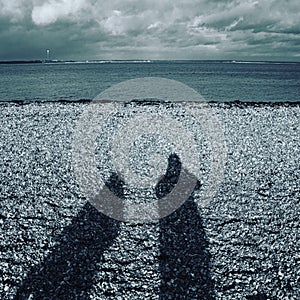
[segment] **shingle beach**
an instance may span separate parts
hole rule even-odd
[[[227,148],[227,159],[224,179],[216,196],[205,208],[199,209],[195,203],[197,190],[187,202],[174,213],[154,224],[128,224],[114,220],[100,213],[88,202],[77,184],[72,163],[72,139],[76,123],[87,102],[46,102],[16,103],[2,102],[0,106],[0,299],[207,299],[300,299],[300,103],[282,103],[211,103],[211,108],[221,121]]]

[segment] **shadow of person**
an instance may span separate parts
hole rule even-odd
[[[58,239],[58,243],[42,263],[32,268],[17,290],[16,300],[41,299],[89,299],[89,291],[94,284],[93,280],[103,256],[103,252],[109,248],[118,234],[121,222],[108,217],[98,211],[88,202],[72,221],[70,225],[66,226]],[[159,259],[161,278],[160,299],[213,299],[213,285],[210,274],[210,256],[207,248],[208,244],[200,215],[191,196],[182,206],[173,213],[159,221],[160,231],[160,255]],[[173,153],[169,158],[166,174],[158,184],[155,189],[157,197],[161,199],[172,190],[178,181],[181,170],[181,163],[179,157]],[[124,183],[116,175],[112,175],[106,186],[118,197],[124,198]]]
[[[118,235],[120,222],[106,216],[94,208],[91,204],[87,203],[82,209],[77,216],[73,218],[71,224],[65,227],[62,233],[58,239],[58,243],[42,263],[34,267],[30,270],[28,275],[23,281],[17,292],[15,300],[42,299],[89,299],[88,293],[93,285],[93,278],[97,269],[97,264],[101,263],[104,251],[108,249]],[[118,182],[114,175],[106,185],[122,198],[122,183]]]
[[[215,299],[214,286],[210,273],[210,263],[211,257],[208,249],[208,244],[201,218],[193,197],[192,195],[180,208],[168,216],[160,220],[159,224],[160,228],[160,272],[161,276],[160,299]],[[156,196],[161,199],[165,195],[170,192],[177,182],[181,171],[181,164],[178,155],[174,154],[169,157],[169,166],[165,176],[156,187]],[[201,188],[198,181],[195,190]]]

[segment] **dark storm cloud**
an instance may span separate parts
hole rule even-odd
[[[90,0],[0,0],[0,59],[37,59],[44,58],[46,49],[51,49],[52,58],[65,59],[127,59],[132,58],[149,59],[262,59],[299,60],[300,7],[298,0],[226,1],[213,1],[209,0],[195,1],[147,0],[143,1],[133,0],[129,1],[123,0],[100,1]]]

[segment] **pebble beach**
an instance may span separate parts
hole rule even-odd
[[[74,129],[81,113],[89,102],[0,102],[0,299],[207,299],[300,299],[300,103],[210,103],[211,109],[219,118],[223,128],[227,149],[227,158],[224,178],[217,194],[207,206],[201,209],[196,205],[197,191],[175,212],[154,224],[128,224],[110,218],[98,212],[87,200],[80,190],[75,177],[72,162],[72,141]]]

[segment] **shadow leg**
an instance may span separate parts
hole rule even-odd
[[[42,263],[32,268],[27,276],[21,284],[16,295],[15,299],[25,300],[30,299],[88,299],[88,292],[93,285],[93,279],[94,275],[97,270],[97,265],[101,260],[104,252],[111,245],[118,234],[120,223],[104,215],[96,210],[91,204],[87,203],[76,217],[74,217],[70,225],[66,226],[58,240],[57,245],[45,259]],[[113,175],[107,185],[113,192],[121,196],[123,191],[122,183],[117,181],[116,176]]]

